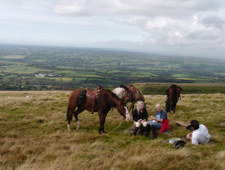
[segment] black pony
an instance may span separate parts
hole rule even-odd
[[[182,90],[182,88],[174,84],[172,84],[169,89],[167,89],[165,93],[166,93],[167,97],[166,106],[166,111],[169,112],[172,110],[175,114],[176,105],[178,101],[178,100],[180,97],[180,93]]]

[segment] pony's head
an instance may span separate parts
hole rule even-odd
[[[130,121],[130,115],[127,107],[121,100],[117,95],[109,90],[103,90],[108,94],[107,96],[111,98],[106,99],[112,102],[111,103],[111,107],[116,107],[119,113],[125,118],[126,118],[127,121]]]
[[[123,102],[125,103],[132,102],[133,98],[133,92],[129,90],[128,92],[127,90],[127,93],[124,98]]]
[[[116,107],[119,113],[125,118],[126,118],[127,121],[130,121],[130,114],[126,105],[122,103],[120,105]]]

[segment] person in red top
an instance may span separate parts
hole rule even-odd
[[[156,110],[155,117],[153,116],[151,116],[150,121],[147,121],[148,125],[150,125],[151,129],[153,135],[151,139],[156,139],[157,137],[156,129],[160,130],[161,133],[169,129],[170,127],[168,123],[169,121],[167,117],[167,114],[165,110],[163,110],[162,106],[160,104],[156,104]]]

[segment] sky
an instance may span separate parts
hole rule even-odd
[[[0,0],[0,43],[58,46],[80,47],[103,48],[145,52],[167,55],[215,58],[225,59],[225,0]]]

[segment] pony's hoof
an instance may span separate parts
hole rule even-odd
[[[103,131],[98,133],[100,134],[98,135],[103,134],[107,134],[107,132]]]
[[[76,128],[76,129],[78,132],[81,128],[79,124]]]

